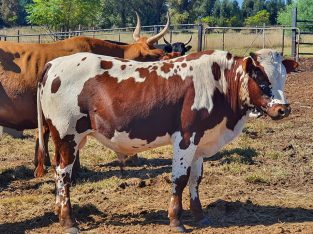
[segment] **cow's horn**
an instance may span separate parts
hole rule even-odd
[[[184,43],[185,46],[189,44],[190,43],[192,39],[192,34],[190,38],[187,42]]]
[[[171,45],[165,38],[164,36],[163,38],[164,42],[168,45]]]
[[[140,18],[137,12],[135,11],[137,18],[137,24],[135,29],[133,33],[133,38],[136,42],[137,41],[140,39],[141,23]]]
[[[165,35],[169,28],[170,24],[170,17],[168,12],[167,15],[167,22],[163,30],[157,34],[147,39],[147,44],[150,44],[151,45],[158,41],[159,39]]]

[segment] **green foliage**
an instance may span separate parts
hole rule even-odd
[[[268,25],[270,21],[269,22],[270,13],[265,10],[264,10],[257,12],[257,14],[253,16],[251,16],[245,19],[245,25],[250,26],[263,26],[263,24],[264,24]]]
[[[166,19],[166,12],[171,11],[171,24],[192,23],[202,22],[212,26],[242,26],[244,22],[250,25],[254,25],[256,20],[258,25],[259,19],[256,18],[256,14],[266,9],[269,14],[269,21],[265,23],[273,25],[277,23],[277,15],[280,10],[280,23],[290,25],[291,13],[292,6],[285,7],[285,0],[243,0],[242,9],[236,0],[0,0],[0,27],[3,23],[5,26],[24,25],[28,23],[39,25],[44,25],[53,30],[72,30],[77,29],[78,25],[87,26],[95,26],[104,28],[133,26],[136,22],[135,10],[140,16],[142,25],[151,25],[164,23]],[[296,0],[300,7],[299,14],[302,19],[305,15],[309,16],[313,15],[309,9],[312,7],[311,0]]]
[[[100,4],[100,0],[33,0],[32,4],[27,5],[26,10],[28,14],[27,19],[29,23],[40,25],[44,25],[51,29],[58,29],[62,28],[63,30],[67,31],[71,29],[76,29],[79,24],[89,26],[94,25],[94,22],[97,18],[99,12]]]
[[[298,8],[298,19],[305,20],[313,20],[313,7],[312,0],[298,0],[296,1],[295,1],[291,4],[287,6],[285,10],[280,11],[278,15],[278,23],[282,25],[291,26],[292,14],[293,9],[296,7]],[[299,25],[298,25],[301,29],[308,30],[313,30],[313,26],[304,26],[299,23]]]

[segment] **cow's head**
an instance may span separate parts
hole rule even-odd
[[[130,59],[134,59],[140,61],[153,61],[158,60],[164,56],[164,52],[160,49],[156,49],[153,45],[161,38],[165,35],[169,28],[170,24],[170,18],[168,13],[167,16],[167,22],[164,28],[159,33],[148,38],[149,37],[141,37],[140,34],[141,28],[141,24],[139,16],[136,11],[137,19],[137,24],[133,34],[134,43],[128,46],[124,53],[124,58]]]
[[[255,53],[251,53],[249,57],[245,58],[243,62],[243,69],[245,74],[249,76],[247,85],[249,96],[249,103],[260,111],[266,113],[273,119],[280,119],[288,116],[291,110],[291,109],[284,95],[284,90],[287,73],[294,71],[298,67],[298,63],[293,60],[283,59],[283,55],[274,50],[266,49],[262,49]]]
[[[185,55],[192,47],[193,46],[187,45],[191,42],[192,38],[192,34],[190,38],[188,41],[184,42],[176,42],[172,44],[168,42],[165,38],[164,36],[163,39],[166,44],[163,50],[167,53],[178,52],[182,55]]]

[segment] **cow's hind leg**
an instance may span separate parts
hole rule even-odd
[[[196,156],[192,162],[190,175],[189,180],[190,201],[190,208],[195,218],[195,219],[199,225],[204,226],[209,225],[209,221],[207,217],[204,214],[201,203],[199,198],[199,194],[198,189],[201,182],[203,171],[203,159],[204,158],[200,157],[198,159]]]
[[[172,167],[172,195],[168,211],[168,215],[170,220],[170,226],[175,228],[179,232],[185,232],[186,230],[182,222],[181,221],[181,217],[183,209],[182,204],[182,193],[188,182],[190,173],[190,169],[192,161],[196,148],[192,141],[188,143],[183,143],[182,137],[181,137],[180,133],[173,135],[173,139],[174,153]]]
[[[44,169],[44,165],[48,167],[51,166],[51,165],[48,148],[48,144],[50,132],[48,127],[46,124],[43,129],[44,130],[43,134],[44,142],[44,151],[42,151],[39,149],[39,145],[38,130],[36,132],[36,144],[35,148],[34,165],[36,166],[34,174],[35,177],[42,177],[45,173]]]
[[[59,216],[59,220],[61,225],[70,230],[71,233],[79,230],[73,227],[75,224],[72,217],[72,211],[70,197],[70,193],[71,179],[74,168],[76,157],[78,150],[79,141],[79,137],[72,135],[66,135],[62,140],[58,139],[55,143],[57,153],[56,154],[55,180],[56,184],[56,207],[55,211]]]

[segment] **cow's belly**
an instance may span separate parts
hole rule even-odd
[[[234,129],[235,130],[231,130],[226,127],[226,118],[224,118],[222,122],[213,128],[206,131],[205,132],[199,143],[196,154],[199,156],[209,157],[212,156],[217,153],[220,149],[231,141],[241,133],[247,118],[245,115],[237,124]]]
[[[122,153],[127,155],[131,155],[154,148],[170,144],[171,143],[171,139],[169,133],[164,136],[157,137],[154,141],[150,142],[148,142],[145,140],[140,139],[136,138],[130,138],[128,133],[126,132],[121,132],[115,131],[114,135],[111,139],[107,138],[103,135],[102,134],[97,132],[93,132],[91,135],[97,139],[100,142],[107,147],[117,152]]]

